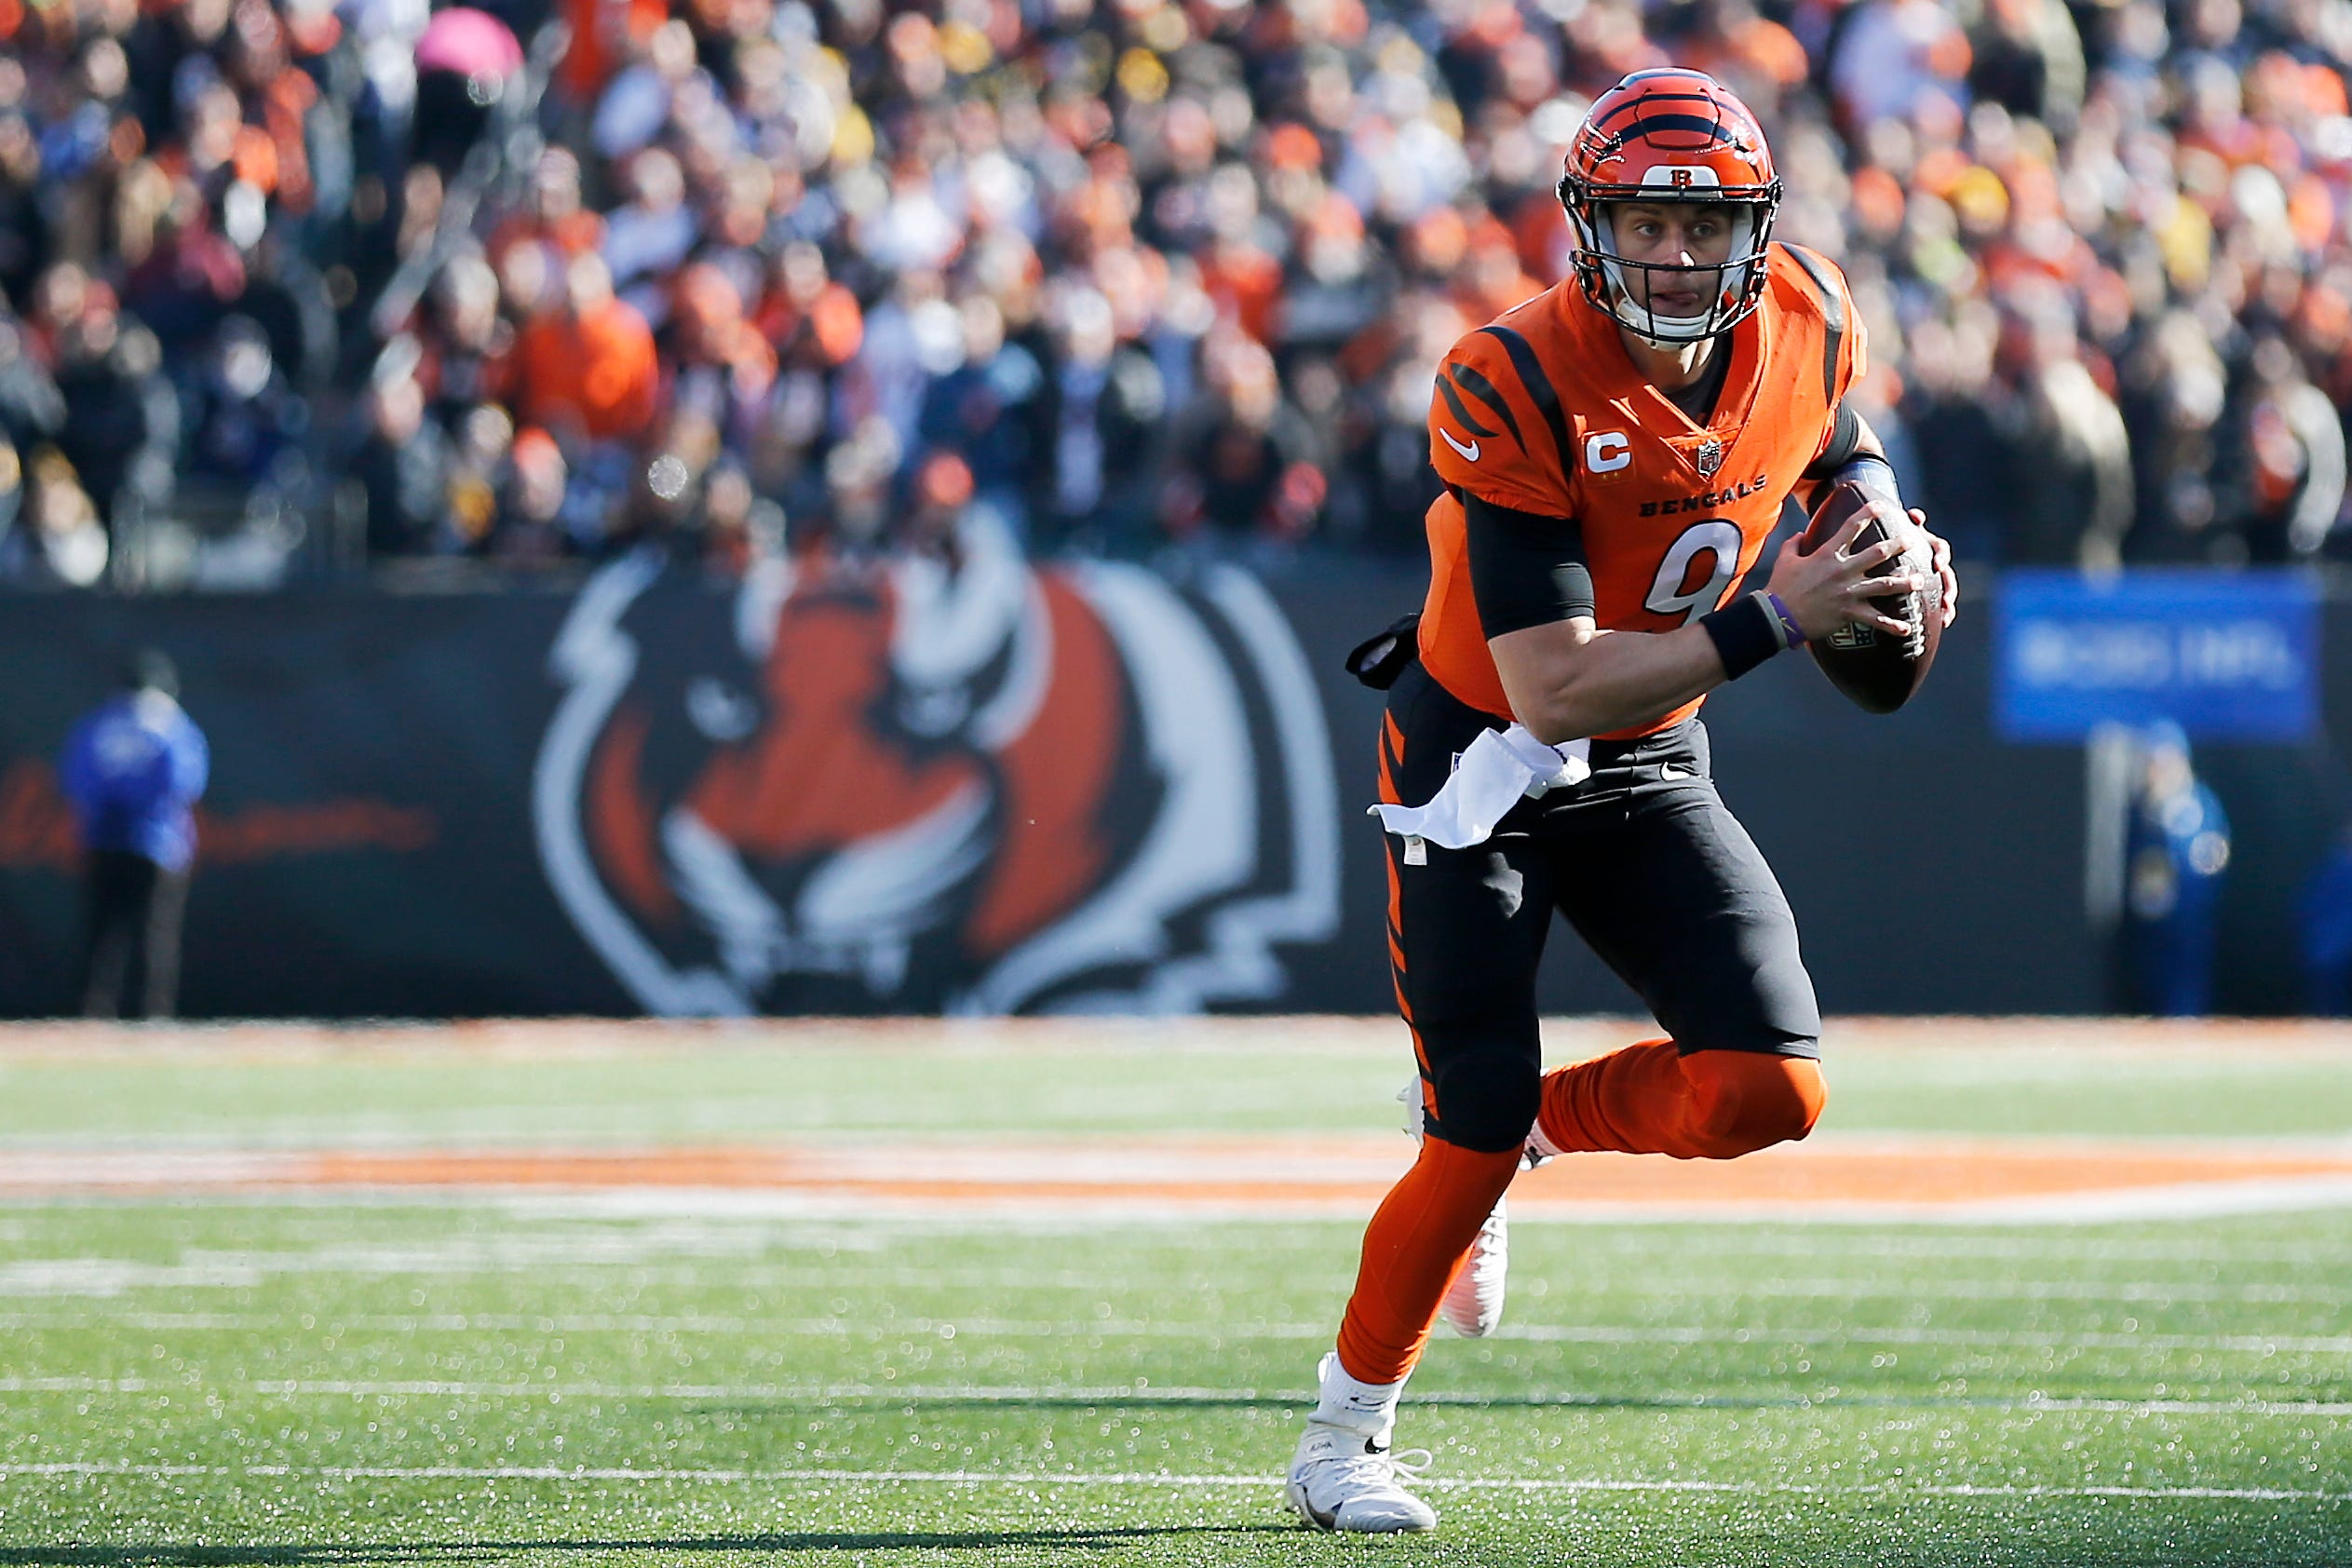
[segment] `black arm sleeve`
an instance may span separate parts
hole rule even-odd
[[[1487,638],[1594,614],[1594,594],[1580,526],[1576,520],[1548,517],[1501,507],[1464,492],[1461,498],[1466,513],[1468,566],[1482,629]]]
[[[1852,460],[1859,449],[1863,428],[1861,418],[1850,406],[1841,401],[1836,411],[1829,443],[1819,457],[1803,472],[1802,480],[1806,482],[1818,482],[1833,477],[1837,470]]]

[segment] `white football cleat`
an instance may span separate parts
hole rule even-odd
[[[1498,1327],[1505,1301],[1507,1258],[1507,1218],[1505,1199],[1499,1198],[1473,1242],[1467,1259],[1450,1285],[1440,1305],[1440,1317],[1462,1337],[1482,1338]],[[1425,1114],[1418,1075],[1409,1081],[1396,1098],[1407,1107],[1405,1129],[1418,1143],[1423,1140]],[[1549,1157],[1530,1147],[1522,1158],[1529,1169]]]
[[[1392,1534],[1427,1531],[1438,1522],[1434,1510],[1402,1487],[1397,1472],[1414,1475],[1429,1462],[1426,1451],[1417,1451],[1419,1463],[1407,1463],[1356,1429],[1309,1419],[1295,1453],[1285,1486],[1285,1500],[1305,1521],[1326,1531],[1364,1534]]]

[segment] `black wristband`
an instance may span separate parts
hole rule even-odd
[[[1711,638],[1724,668],[1727,681],[1738,678],[1781,651],[1785,646],[1778,617],[1761,593],[1749,593],[1731,605],[1700,617],[1698,624]]]
[[[1873,498],[1883,500],[1899,514],[1904,510],[1897,478],[1890,462],[1881,453],[1866,453],[1855,457],[1832,474],[1832,482],[1851,482]]]

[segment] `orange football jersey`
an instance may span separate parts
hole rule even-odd
[[[1433,574],[1418,633],[1423,665],[1453,696],[1503,719],[1512,714],[1480,624],[1468,570],[1463,492],[1521,512],[1577,520],[1593,583],[1596,626],[1607,630],[1667,632],[1723,605],[1758,557],[1801,473],[1827,448],[1839,402],[1865,370],[1864,332],[1838,267],[1814,251],[1775,243],[1762,305],[1717,345],[1733,356],[1711,423],[1702,428],[1638,372],[1619,341],[1615,322],[1586,302],[1572,281],[1556,286],[1459,340],[1440,365],[1429,421],[1432,462],[1448,488],[1426,515]],[[1702,697],[1608,739],[1655,733],[1696,712]]]

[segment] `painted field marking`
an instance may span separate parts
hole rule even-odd
[[[479,1020],[461,1022],[328,1025],[301,1021],[244,1020],[161,1025],[24,1020],[0,1029],[0,1059],[85,1064],[96,1059],[235,1070],[288,1063],[448,1065],[461,1063],[726,1061],[776,1055],[917,1058],[930,1054],[1091,1061],[1128,1056],[1256,1054],[1267,1048],[1384,1063],[1395,1055],[1403,1033],[1394,1018],[1302,1014],[1279,1016],[660,1020],[575,1018]],[[1985,1081],[1981,1059],[2020,1061],[2046,1061],[2061,1067],[2081,1055],[2140,1061],[2323,1060],[2352,1056],[2352,1036],[2339,1021],[2293,1018],[2170,1020],[2080,1017],[1841,1015],[1832,1020],[1841,1056],[1940,1065],[1972,1084]],[[1568,1061],[1614,1048],[1648,1028],[1644,1017],[1598,1014],[1547,1018],[1542,1030],[1548,1059]]]
[[[599,1194],[639,1214],[684,1199],[708,1211],[714,1193],[743,1194],[753,1209],[814,1216],[879,1212],[978,1216],[1365,1214],[1408,1161],[1403,1139],[1368,1136],[1166,1136],[1152,1138],[807,1140],[742,1146],[497,1150],[0,1150],[0,1196],[429,1190],[445,1201],[459,1195]],[[1914,1138],[1824,1141],[1767,1150],[1737,1162],[1670,1161],[1603,1155],[1558,1160],[1515,1183],[1514,1210],[1532,1218],[1621,1219],[1645,1215],[1960,1219],[2020,1223],[2170,1217],[2352,1206],[2352,1151],[2339,1142],[2300,1146],[2197,1140]]]
[[[1313,1399],[1300,1390],[1115,1386],[1105,1387],[1021,1386],[929,1387],[860,1384],[842,1386],[496,1383],[462,1380],[158,1379],[62,1376],[0,1378],[0,1393],[185,1394],[200,1390],[234,1390],[263,1398],[612,1399],[829,1402],[1023,1404],[1044,1400],[1114,1405],[1263,1404],[1286,1407],[1309,1405]],[[1778,1409],[1939,1410],[2003,1413],[2083,1412],[2141,1415],[2223,1415],[2301,1418],[2352,1417],[2352,1401],[2226,1399],[2201,1400],[2023,1397],[1871,1397],[1840,1395],[1788,1398],[1644,1397],[1644,1409],[1770,1411]],[[1433,1407],[1614,1409],[1625,1402],[1615,1396],[1569,1394],[1497,1396],[1436,1391],[1413,1396],[1413,1405]]]
[[[478,1258],[492,1262],[526,1254],[534,1266],[561,1266],[569,1260],[631,1262],[683,1255],[745,1260],[763,1269],[785,1264],[871,1283],[953,1283],[994,1286],[1100,1288],[1102,1272],[1005,1265],[875,1266],[871,1259],[944,1234],[965,1235],[962,1223],[882,1219],[813,1225],[788,1217],[680,1215],[645,1217],[542,1211],[536,1200],[523,1200],[514,1219],[537,1228],[363,1243],[351,1240],[352,1223],[331,1205],[332,1224],[295,1226],[271,1250],[189,1247],[183,1262],[245,1263],[256,1260],[348,1260],[356,1271],[409,1259]],[[2133,1263],[2190,1264],[2201,1272],[2247,1266],[2352,1269],[2352,1239],[2344,1246],[2235,1244],[2224,1234],[2176,1245],[2083,1237],[2045,1242],[2033,1231],[1981,1234],[1938,1226],[1872,1232],[1819,1229],[1797,1215],[1785,1223],[1724,1226],[1705,1245],[1706,1259],[1793,1257],[1806,1263],[1915,1259],[1941,1263],[1968,1259],[2064,1262],[2073,1270]],[[1575,1272],[1588,1277],[1633,1264],[1653,1277],[1660,1262],[1645,1221],[1609,1227],[1577,1227]],[[1221,1225],[1218,1251],[1329,1259],[1333,1250],[1330,1234],[1296,1232],[1256,1216]],[[1122,1259],[1195,1261],[1203,1250],[1196,1223],[1178,1235],[1145,1226],[1115,1237]],[[239,1196],[193,1204],[176,1198],[138,1200],[140,1206],[175,1210],[194,1207],[237,1212],[283,1210],[286,1195]],[[63,1210],[41,1202],[42,1224],[15,1226],[9,1238],[28,1246],[70,1223],[89,1200],[76,1199]],[[443,1215],[453,1209],[431,1204],[426,1211]]]
[[[1321,1340],[1332,1331],[1325,1323],[1196,1323],[1117,1319],[1088,1321],[907,1318],[875,1320],[486,1313],[407,1315],[340,1314],[302,1313],[339,1337],[359,1331],[401,1333],[453,1332],[624,1333],[786,1337],[946,1338],[1157,1339],[1234,1342]],[[1487,1337],[1492,1341],[1609,1345],[1873,1346],[1895,1345],[1966,1348],[2037,1347],[2258,1355],[2352,1355],[2352,1336],[2074,1332],[2061,1328],[2010,1331],[1755,1325],[1700,1327],[1523,1324],[1505,1326]],[[104,1314],[0,1314],[0,1329],[93,1330],[114,1328],[148,1331],[281,1331],[293,1324],[295,1315],[120,1312]]]
[[[1816,1264],[1827,1254],[1842,1259],[2057,1259],[2072,1266],[2134,1262],[2187,1264],[2204,1269],[2248,1265],[2352,1267],[2352,1245],[2248,1243],[2217,1235],[2184,1243],[2092,1235],[2050,1241],[2033,1232],[1972,1234],[1944,1225],[1879,1232],[1823,1231],[1799,1223],[1726,1225],[1706,1244],[1709,1256],[1790,1254]],[[808,1223],[794,1217],[703,1212],[641,1217],[574,1212],[560,1199],[522,1198],[507,1202],[518,1220],[556,1228],[480,1237],[437,1238],[436,1255],[460,1246],[486,1251],[536,1247],[561,1264],[562,1251],[649,1256],[688,1250],[687,1240],[708,1255],[809,1253],[812,1267],[831,1267],[838,1254],[881,1254],[942,1229],[939,1220]],[[354,1245],[343,1204],[318,1205],[281,1193],[219,1195],[195,1201],[172,1194],[147,1200],[158,1206],[264,1211],[283,1219],[287,1246],[316,1240],[335,1250],[365,1256],[424,1252],[423,1243]],[[869,1270],[870,1278],[1014,1286],[1100,1286],[1100,1272],[947,1265],[930,1269]],[[1602,1268],[1621,1253],[1655,1269],[1654,1242],[1638,1222],[1577,1237],[1580,1264]],[[88,1199],[65,1204],[38,1198],[16,1206],[17,1219],[0,1222],[0,1239],[28,1241],[69,1223]],[[1329,1253],[1326,1237],[1264,1229],[1264,1219],[1243,1219],[1233,1229],[1262,1228],[1241,1244],[1256,1253]],[[1144,1228],[1120,1240],[1125,1256],[1197,1255],[1197,1240]],[[439,1211],[429,1200],[403,1199],[395,1208]],[[581,1225],[629,1226],[628,1230],[580,1229]],[[253,1255],[214,1251],[223,1259]]]
[[[936,1484],[985,1487],[994,1485],[1272,1490],[1283,1482],[1275,1475],[1133,1472],[800,1469],[659,1469],[627,1467],[314,1467],[269,1466],[222,1467],[61,1462],[0,1466],[0,1480],[68,1476],[147,1478],[239,1477],[256,1479],[616,1481],[684,1484]],[[1790,1482],[1721,1482],[1676,1480],[1461,1477],[1424,1476],[1417,1484],[1434,1489],[1542,1493],[1644,1493],[1838,1497],[1941,1496],[1969,1498],[2058,1499],[2100,1497],[2122,1499],[2352,1503],[2352,1492],[2273,1488],[2198,1486],[2033,1486],[1958,1484],[1861,1484],[1827,1487]]]
[[[1385,1186],[1304,1196],[1294,1189],[1249,1198],[1173,1192],[1076,1196],[1032,1191],[917,1196],[735,1187],[547,1188],[428,1186],[125,1188],[95,1193],[0,1186],[0,1208],[52,1210],[105,1201],[220,1209],[332,1210],[494,1209],[522,1219],[621,1222],[675,1220],[756,1222],[959,1234],[973,1226],[1072,1235],[1264,1224],[1361,1224],[1386,1192]],[[1978,1199],[1958,1195],[1931,1202],[1811,1199],[1532,1201],[1521,1223],[1600,1228],[1647,1225],[1825,1227],[1900,1225],[1917,1227],[2075,1226],[2249,1217],[2352,1209],[2352,1174],[2273,1181],[2228,1180],[2099,1193]]]
[[[649,1269],[639,1265],[644,1252],[628,1252],[595,1264],[551,1262],[520,1247],[511,1257],[469,1242],[452,1258],[413,1250],[246,1254],[198,1252],[177,1264],[93,1257],[23,1259],[0,1264],[0,1299],[35,1297],[111,1298],[133,1290],[252,1289],[274,1276],[529,1275],[571,1277],[629,1266],[635,1281],[707,1287],[813,1290],[889,1285],[953,1288],[950,1271],[864,1271],[731,1266],[718,1257],[693,1268]],[[2152,1309],[2187,1304],[2352,1305],[2352,1290],[2259,1282],[2227,1285],[2199,1281],[2127,1280],[1960,1280],[1945,1278],[1661,1279],[1651,1276],[1640,1281],[1638,1294],[1688,1303],[1763,1299],[1849,1302],[1900,1300],[2093,1302]],[[1550,1300],[1629,1290],[1627,1282],[1605,1274],[1548,1281]],[[1048,1287],[1103,1295],[1108,1288],[1100,1277],[1075,1276]],[[993,1282],[1007,1288],[1028,1288],[1033,1280],[1001,1277]]]

